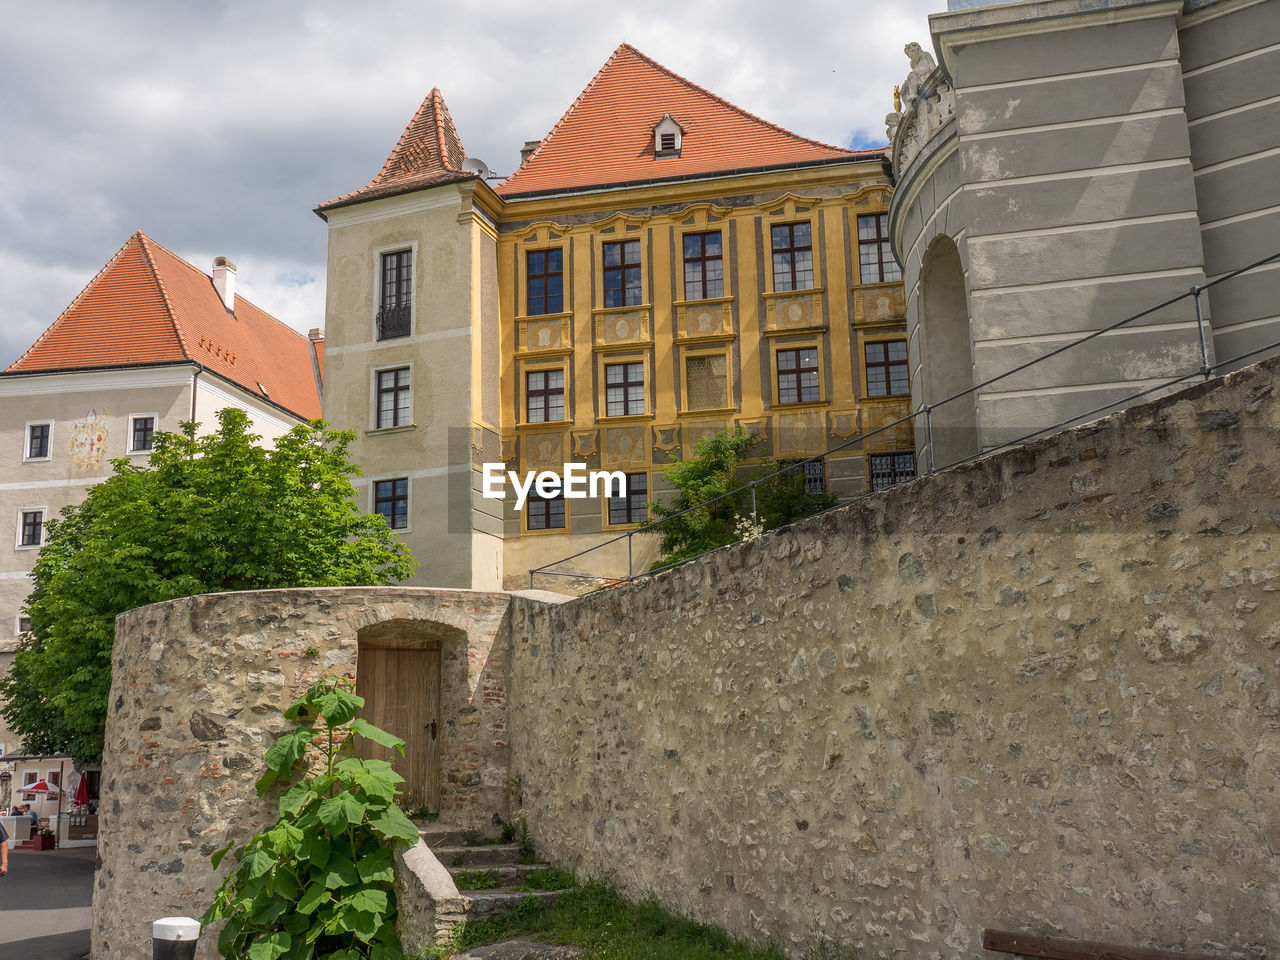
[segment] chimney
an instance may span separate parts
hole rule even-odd
[[[227,311],[234,312],[236,268],[235,263],[221,255],[213,260],[213,283]]]
[[[521,150],[521,163],[522,165],[528,158],[541,144],[541,140],[531,140],[526,142]]]

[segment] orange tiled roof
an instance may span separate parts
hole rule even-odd
[[[307,339],[240,296],[236,296],[234,315],[228,313],[210,277],[139,231],[133,235],[44,333],[6,372],[21,373],[194,361],[305,419],[318,418],[322,413]]]
[[[617,49],[542,142],[513,175],[495,188],[504,197],[543,192],[818,162],[877,158],[883,150],[852,151],[807,139],[754,116],[663,67],[624,42]],[[653,128],[668,113],[682,128],[681,156],[655,158]]]
[[[316,212],[374,199],[476,177],[476,173],[461,169],[467,155],[439,88],[433,88],[411,120],[378,174],[364,187],[321,204]]]

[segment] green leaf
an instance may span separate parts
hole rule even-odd
[[[304,781],[291,786],[281,797],[279,803],[279,810],[282,815],[295,816],[300,813],[307,802],[313,795],[312,790],[308,782]]]
[[[375,914],[380,918],[388,910],[388,897],[385,891],[365,886],[352,896],[349,901],[350,907],[355,910]]]
[[[249,953],[250,960],[274,960],[284,954],[289,948],[291,944],[291,937],[287,932],[277,931],[265,938],[257,940],[250,946]]]
[[[259,848],[250,852],[241,862],[240,869],[244,871],[247,878],[251,879],[261,877],[270,871],[275,864],[275,858],[263,849]]]
[[[334,855],[330,860],[322,872],[323,882],[328,889],[335,889],[339,887],[355,885],[359,882],[359,875],[353,862],[348,858]]]
[[[370,826],[386,837],[401,840],[410,845],[415,844],[419,838],[418,828],[397,806],[389,806],[369,820]]]
[[[257,903],[250,916],[251,921],[265,927],[270,927],[289,907],[288,902],[281,896],[275,895]]]
[[[338,924],[341,929],[352,933],[359,939],[367,942],[375,936],[381,924],[381,917],[375,914],[353,909],[348,909],[339,916]]]
[[[344,830],[351,824],[360,824],[363,820],[366,808],[366,804],[356,799],[352,794],[344,792],[326,799],[319,804],[318,815],[321,821],[332,831],[336,832]]]
[[[303,728],[281,736],[266,752],[264,760],[269,768],[280,776],[288,775],[294,765],[305,753],[306,748],[315,734],[313,730]]]
[[[390,848],[380,846],[376,851],[361,857],[356,864],[361,880],[367,884],[378,883],[394,883],[394,857]]]
[[[316,701],[316,705],[330,727],[344,726],[352,721],[358,711],[364,704],[364,699],[344,690],[336,684],[331,687]]]
[[[369,739],[385,747],[398,750],[403,756],[404,750],[404,740],[375,726],[362,718],[358,718],[353,721],[350,728],[352,733]]]
[[[211,857],[211,863],[214,869],[217,869],[225,856],[234,846],[234,842],[229,842],[225,847],[215,852]]]
[[[331,843],[327,837],[319,833],[310,833],[305,835],[297,854],[299,860],[306,861],[313,869],[322,869],[328,861],[331,853]]]
[[[313,882],[307,886],[297,904],[297,909],[299,913],[308,915],[314,912],[321,904],[330,900],[331,895],[328,889],[322,884]]]
[[[265,837],[277,854],[281,856],[288,856],[298,849],[304,838],[303,832],[297,827],[287,822],[280,822],[265,833]]]
[[[219,953],[224,957],[235,957],[239,955],[240,940],[243,929],[243,923],[235,917],[228,920],[219,934],[217,944]]]

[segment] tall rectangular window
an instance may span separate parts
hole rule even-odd
[[[802,469],[804,476],[804,489],[807,494],[821,494],[826,492],[825,462],[821,459],[804,462]]]
[[[526,374],[526,422],[533,423],[559,421],[564,420],[564,371],[560,369],[543,371],[531,371]]]
[[[720,231],[686,234],[683,238],[685,286],[685,300],[691,300],[720,298],[724,296],[722,244]]]
[[[897,484],[914,478],[916,474],[915,456],[910,450],[880,454],[870,454],[869,459],[871,482],[871,490],[876,491],[886,489]]]
[[[608,498],[608,515],[610,524],[622,524],[643,523],[648,521],[647,510],[648,499],[647,482],[647,473],[626,474],[626,487],[625,496]]]
[[[528,251],[526,258],[526,313],[530,316],[560,313],[564,310],[563,287],[563,251],[559,249]]]
[[[907,345],[905,339],[865,343],[864,350],[868,393],[869,397],[904,396],[910,393],[907,353]]]
[[[858,215],[858,235],[861,281],[866,284],[901,281],[901,270],[893,256],[887,229],[887,214]]]
[[[603,243],[604,275],[604,304],[605,308],[640,305],[643,301],[640,250],[639,240]]]
[[[391,253],[383,254],[381,260],[381,278],[379,307],[377,315],[377,336],[378,340],[407,336],[411,331],[412,272],[412,250],[404,250]]]
[[[20,515],[19,545],[25,547],[37,547],[42,544],[43,510],[23,510]]]
[[[801,348],[777,351],[778,402],[782,404],[820,401],[820,391],[817,352],[816,348]]]
[[[606,416],[617,416],[640,415],[645,413],[644,378],[644,363],[639,363],[607,364],[605,368],[606,392]]]
[[[393,479],[374,481],[374,511],[383,515],[389,527],[396,531],[408,528],[408,478],[397,478]]]
[[[384,428],[406,425],[411,422],[411,392],[410,367],[377,371],[377,401],[376,428]]]
[[[150,451],[153,447],[153,441],[155,417],[131,417],[131,441],[130,452]]]
[[[50,444],[51,424],[44,423],[40,424],[29,424],[28,429],[26,459],[47,459],[50,455],[49,450]]]
[[[554,497],[546,498],[531,494],[525,504],[526,525],[528,530],[561,529],[565,527],[565,501],[563,495],[559,494]]]
[[[686,390],[688,409],[695,410],[723,409],[728,407],[727,362],[724,354],[704,356],[690,356],[685,359]]]
[[[812,289],[814,285],[811,226],[808,222],[773,225],[771,232],[774,291],[786,291]]]

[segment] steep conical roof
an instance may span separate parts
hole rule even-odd
[[[334,208],[474,177],[476,173],[461,169],[467,155],[439,88],[433,88],[407,126],[380,171],[368,184],[353,192],[321,204],[316,211],[321,213]]]
[[[750,114],[671,71],[624,43],[620,45],[542,142],[513,175],[495,189],[505,197],[562,190],[784,166],[876,158],[881,150],[854,151],[828,145],[800,136]],[[682,129],[682,146],[679,156],[655,156],[653,129],[668,114]]]
[[[210,277],[139,231],[134,233],[59,317],[21,357],[6,369],[5,373],[40,373],[78,369],[189,362],[196,362],[305,419],[319,418],[321,412],[308,339],[238,295],[233,312],[228,312]]]

